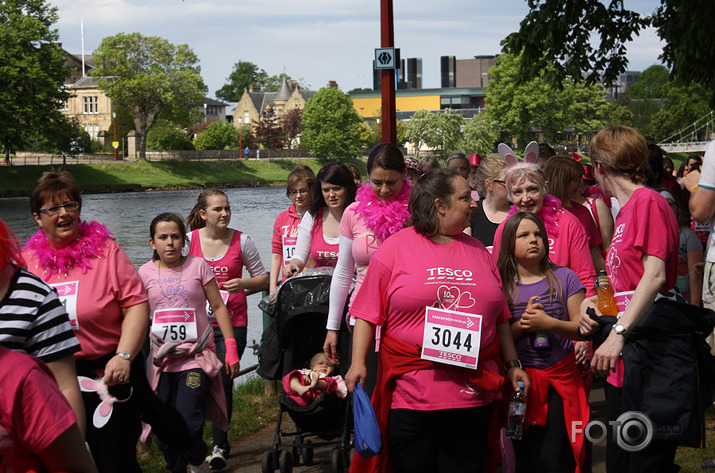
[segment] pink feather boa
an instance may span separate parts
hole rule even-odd
[[[61,249],[54,249],[50,247],[44,231],[40,229],[33,235],[23,247],[23,251],[34,252],[38,259],[39,265],[47,275],[66,273],[75,266],[80,266],[84,275],[89,267],[92,259],[101,257],[103,247],[108,239],[114,239],[107,227],[95,221],[89,223],[83,221],[78,224],[78,231],[79,237]]]
[[[549,194],[545,194],[544,201],[542,208],[537,214],[543,222],[548,234],[554,236],[556,236],[558,232],[558,223],[564,211],[560,200]],[[516,206],[512,205],[507,217],[508,218],[517,213]]]
[[[403,228],[405,222],[410,215],[408,208],[408,200],[412,187],[407,180],[403,180],[402,189],[396,198],[390,202],[385,202],[376,196],[369,183],[362,185],[357,192],[356,197],[358,203],[355,213],[363,218],[367,227],[371,230],[381,244],[390,236]]]

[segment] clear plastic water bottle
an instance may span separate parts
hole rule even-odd
[[[522,439],[523,429],[523,424],[527,405],[524,390],[525,386],[522,381],[518,381],[519,391],[515,392],[509,404],[507,424],[506,427],[506,436],[511,439],[518,440]]]

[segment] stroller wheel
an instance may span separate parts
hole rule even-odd
[[[291,453],[287,451],[282,451],[279,458],[279,465],[280,473],[292,473],[293,465],[293,459]]]
[[[311,466],[313,463],[313,451],[312,442],[308,439],[306,439],[303,446],[302,455],[303,461],[306,466]]]
[[[300,436],[294,438],[291,447],[291,453],[293,460],[293,466],[298,466],[300,463],[301,441],[302,440]]]
[[[273,473],[275,470],[275,458],[272,450],[265,452],[262,458],[262,473]]]
[[[334,473],[343,473],[342,457],[340,449],[337,447],[332,450],[331,455],[331,463],[332,469]]]

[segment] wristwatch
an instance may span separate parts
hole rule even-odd
[[[124,360],[131,361],[131,356],[129,353],[123,352],[117,352],[116,355],[124,359]]]
[[[624,325],[619,323],[620,324],[615,324],[613,327],[614,332],[617,334],[622,336],[626,338],[628,337],[628,332],[625,326]]]
[[[517,359],[518,360],[512,360],[505,363],[504,368],[505,366],[505,371],[509,371],[509,369],[514,368],[518,368],[522,369],[523,367],[521,362]]]

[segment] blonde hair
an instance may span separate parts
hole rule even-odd
[[[499,179],[501,172],[509,166],[501,158],[493,157],[488,157],[482,161],[476,172],[476,189],[481,196],[485,196],[487,190],[485,181],[488,180],[494,181]]]
[[[525,180],[528,180],[538,185],[542,193],[546,194],[547,189],[544,176],[539,165],[534,164],[519,164],[509,170],[505,178],[509,199],[512,200],[511,189],[512,185],[521,183]]]
[[[223,191],[216,189],[209,189],[202,192],[198,197],[197,202],[187,217],[187,221],[191,230],[194,230],[202,228],[206,226],[206,221],[200,217],[200,211],[207,209],[208,205],[207,199],[211,196],[216,195],[222,196],[227,198],[227,195]]]

